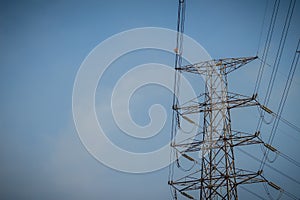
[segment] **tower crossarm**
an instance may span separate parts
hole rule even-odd
[[[257,95],[255,94],[250,97],[239,94],[233,93],[229,93],[229,91],[226,99],[228,100],[224,101],[214,101],[214,102],[212,107],[211,101],[207,100],[206,101],[197,103],[198,102],[191,102],[190,104],[186,104],[183,106],[173,106],[173,109],[178,112],[182,115],[198,113],[204,112],[208,112],[220,110],[221,107],[215,105],[227,105],[227,109],[230,109],[240,107],[256,106],[260,105],[258,101],[256,99]]]
[[[188,141],[178,142],[172,146],[180,153],[183,154],[188,152],[207,151],[209,147],[209,149],[215,149],[224,148],[224,144],[225,145],[232,147],[237,146],[242,146],[256,144],[263,144],[263,142],[259,137],[260,132],[256,132],[253,134],[246,133],[238,131],[232,131],[232,135],[225,137],[221,135],[220,136],[219,138],[208,141],[203,140],[199,141],[199,140]]]
[[[180,67],[174,68],[177,70],[184,71],[197,74],[207,75],[208,69],[214,67],[223,74],[227,74],[237,69],[254,60],[258,58],[259,57],[255,56],[253,57],[249,57],[231,58],[217,59],[206,61],[201,62],[194,64],[187,65],[182,67]]]
[[[189,191],[207,188],[211,189],[216,190],[221,187],[225,187],[226,185],[225,181],[223,180],[230,179],[236,179],[236,183],[237,185],[246,184],[259,183],[264,182],[268,182],[262,175],[262,170],[255,172],[250,171],[237,169],[235,174],[231,174],[219,173],[217,175],[209,177],[199,178],[195,178],[195,171],[191,174],[181,178],[175,181],[170,181],[169,184],[170,185],[180,192],[184,192],[188,193]],[[210,182],[210,184],[200,184],[203,183],[207,183]]]
[[[258,172],[253,172],[246,170],[236,169],[236,175],[237,185],[244,184],[248,184],[264,182],[268,182],[262,175],[263,170],[256,171]]]

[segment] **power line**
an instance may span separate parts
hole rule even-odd
[[[284,158],[291,163],[292,163],[298,167],[300,167],[300,163],[289,156],[279,151],[278,150],[279,155]]]
[[[269,101],[272,91],[275,79],[276,79],[278,68],[281,60],[282,54],[285,44],[291,21],[293,14],[295,6],[295,0],[291,0],[289,6],[285,21],[282,31],[280,39],[279,45],[275,58],[274,67],[272,71],[267,90],[266,96],[264,100],[264,105],[268,106],[267,105]]]
[[[272,112],[271,115],[277,118],[287,125],[292,128],[296,131],[300,133],[300,128],[294,124],[290,122],[286,119],[284,118],[280,115],[276,113]]]
[[[262,60],[265,62],[262,62],[259,69],[258,74],[255,85],[254,94],[255,94],[258,92],[260,85],[266,61],[270,46],[273,35],[275,24],[279,8],[280,0],[276,0],[273,7],[272,15],[270,23],[267,34],[267,38],[266,39],[262,56]]]
[[[288,175],[277,169],[271,165],[267,163],[265,165],[269,168],[281,175],[290,180],[300,185],[300,181],[299,181],[292,177]],[[236,148],[240,151],[246,155],[253,159],[259,163],[261,163],[261,161],[263,160],[259,159],[246,151],[241,148]]]
[[[174,50],[176,54],[174,67],[175,69],[181,66],[182,61],[183,41],[184,26],[185,12],[185,2],[184,0],[180,0],[178,1],[179,7],[178,5],[177,20],[177,32],[176,47]],[[175,71],[174,80],[175,82],[173,91],[174,91],[173,96],[173,104],[171,105],[178,105],[179,87],[180,78],[180,74],[177,70]],[[175,135],[177,131],[178,126],[176,125],[179,118],[178,114],[173,108],[172,115],[172,122],[171,129],[172,127],[171,136],[171,147],[174,145],[174,141]],[[169,167],[169,180],[170,182],[172,178],[174,173],[174,165],[170,164]],[[177,193],[175,189],[173,194],[173,189],[170,185],[170,191],[173,199],[177,199]],[[174,149],[172,148],[171,148],[170,161],[171,163],[175,155]]]
[[[279,46],[276,53],[274,65],[268,85],[267,90],[264,101],[264,106],[267,106],[269,102],[272,92],[274,84],[277,74],[279,66],[281,60],[282,54],[286,41],[286,40],[290,25],[294,10],[295,6],[296,0],[291,0],[289,6],[286,16],[280,39]],[[257,130],[260,130],[262,124],[262,120],[264,116],[264,113],[263,115],[259,121]]]
[[[259,199],[266,200],[268,199],[266,199],[254,192],[250,190],[243,186],[241,186],[239,187],[251,194],[259,198]]]
[[[285,190],[284,189],[283,194],[284,194],[289,197],[296,200],[298,200],[300,199],[291,193]]]
[[[264,62],[265,64],[267,66],[272,69],[273,67],[270,63],[266,62],[265,63],[259,56],[258,59],[260,62]],[[283,71],[278,70],[278,74],[279,72],[283,77],[287,78],[287,75],[282,72]],[[295,80],[295,84],[296,82],[299,86],[300,82],[297,80]]]
[[[279,118],[279,120],[280,120],[287,125],[295,130],[300,133],[300,128],[294,124],[290,122],[286,119],[281,116],[277,115],[275,116]]]
[[[262,25],[261,23],[261,28],[259,40],[258,44],[257,55],[256,53],[257,57],[260,49],[260,47],[262,38],[264,25],[265,25],[266,17],[268,6],[268,4],[269,0],[267,0],[266,3],[264,11],[264,15]]]
[[[292,62],[289,72],[288,78],[286,82],[285,87],[283,92],[282,97],[279,104],[278,110],[277,112],[279,116],[281,116],[283,109],[285,105],[290,87],[294,76],[295,71],[297,67],[299,59],[299,53],[296,51],[300,51],[298,50],[299,48],[300,40],[299,38],[297,46]],[[279,121],[279,120],[277,117],[272,127],[271,133],[269,137],[268,144],[270,144],[271,145],[273,141],[278,127]],[[264,157],[263,161],[262,161],[260,169],[262,169],[266,161],[266,157],[268,156],[269,151],[267,148],[266,154]]]
[[[243,95],[228,92],[228,87],[227,74],[256,59],[257,57],[230,58],[216,59],[188,65],[182,67],[183,38],[185,14],[185,0],[179,0],[177,28],[177,38],[175,51],[176,55],[175,64],[175,77],[173,103],[173,112],[171,140],[172,154],[176,160],[170,168],[168,185],[170,185],[172,196],[176,200],[178,195],[191,199],[199,198],[202,199],[213,199],[217,198],[226,199],[238,199],[237,188],[240,184],[262,183],[266,183],[271,187],[291,198],[295,198],[294,195],[282,189],[274,183],[267,180],[263,175],[263,168],[266,163],[267,155],[270,149],[290,162],[300,166],[300,164],[287,155],[280,152],[271,146],[280,119],[283,119],[281,115],[294,74],[294,66],[292,64],[284,91],[279,106],[277,114],[273,113],[265,106],[258,103],[257,96],[273,36],[274,29],[280,5],[280,0],[275,0],[272,15],[264,48],[258,75],[252,97],[247,97]],[[268,143],[264,143],[259,136],[259,130],[253,134],[244,133],[232,130],[230,112],[234,107],[259,106],[273,116],[275,120]],[[192,101],[187,105],[180,105],[178,100],[180,89],[180,75],[185,72],[197,74],[205,77],[205,89],[203,102],[197,98],[198,101]],[[262,165],[257,172],[253,172],[248,170],[240,169],[235,167],[235,156],[234,151],[235,147],[254,144],[262,144],[267,148],[262,160],[255,158]],[[274,66],[264,101],[266,105],[268,104],[285,44],[293,12],[295,5],[295,1],[291,0],[290,4],[282,32],[275,60]],[[194,114],[203,114],[203,131],[195,130],[193,133],[193,140],[175,141],[175,135],[177,130],[181,129],[180,123],[184,118],[188,123],[196,124],[187,116]],[[193,163],[189,169],[184,169],[179,174],[180,178],[174,175],[174,164],[178,168],[182,170],[179,160],[179,154],[188,162],[192,161]],[[287,178],[299,184],[300,182],[267,164],[272,169]],[[259,198],[265,199],[258,194],[247,189],[245,190]],[[267,193],[272,198],[267,186],[268,185],[264,185]],[[298,44],[296,53],[298,54]],[[296,60],[298,63],[299,56]]]

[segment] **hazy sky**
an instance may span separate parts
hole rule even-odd
[[[0,104],[0,198],[5,200],[30,199],[108,199],[112,200],[123,199],[171,199],[169,188],[167,168],[147,174],[129,174],[110,169],[96,160],[86,151],[77,134],[72,116],[72,91],[76,73],[84,59],[95,46],[112,35],[132,28],[145,27],[161,27],[175,30],[176,26],[178,1],[174,0],[141,0],[81,1],[61,0],[47,1],[29,0],[27,1],[0,1],[0,89],[1,93]],[[265,37],[273,0],[269,1],[265,23],[262,27],[266,4],[265,0],[246,1],[234,0],[223,1],[217,0],[188,0],[186,11],[185,33],[201,44],[213,58],[248,56],[255,56],[258,50],[260,34],[263,26],[262,48]],[[152,150],[161,145],[159,139],[131,141],[130,136],[124,136],[112,121],[111,113],[106,108],[110,106],[109,97],[113,86],[119,77],[129,69],[142,62],[161,61],[173,66],[173,55],[167,54],[165,60],[158,52],[143,51],[128,55],[112,65],[97,89],[96,99],[98,119],[105,121],[104,126],[110,134],[110,138],[121,147],[136,151]],[[278,75],[269,107],[276,111],[296,45],[300,35],[300,3],[297,2]],[[167,114],[171,113],[171,93],[161,87],[149,86],[135,95],[131,104],[133,119],[140,124],[147,124],[149,120],[147,115],[148,109],[153,103],[160,103],[165,107]],[[256,61],[229,76],[230,90],[245,94],[252,95],[259,63]],[[300,134],[282,123],[280,123],[273,145],[300,162],[299,150]],[[300,69],[297,68],[283,115],[288,120],[299,127]],[[253,131],[257,126],[258,113],[256,109],[249,109],[247,114],[238,111],[233,114],[233,126],[240,130]],[[299,185],[266,167],[264,176],[300,198]],[[277,48],[280,32],[289,1],[283,1],[280,8],[279,19],[272,44],[273,51],[270,55],[270,65],[274,60],[272,56]],[[300,181],[299,168],[279,158],[271,165]],[[271,73],[271,67],[266,67],[259,98],[264,99],[265,89]],[[259,164],[241,154],[241,166],[254,168]],[[170,115],[161,134],[163,138],[168,138],[170,133]],[[244,199],[256,199],[251,194],[239,189],[240,197]],[[248,187],[267,198],[261,185]],[[263,138],[267,139],[270,126],[264,125]],[[252,154],[260,158],[262,154],[257,148]],[[276,198],[277,192],[270,188],[271,194]]]

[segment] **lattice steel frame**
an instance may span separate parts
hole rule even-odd
[[[182,67],[176,67],[177,72],[187,72],[205,76],[205,93],[199,96],[205,99],[201,103],[196,100],[192,100],[184,105],[179,105],[175,102],[173,108],[176,113],[177,123],[173,126],[180,126],[180,119],[186,120],[191,123],[196,123],[189,119],[188,115],[192,114],[203,113],[203,130],[194,135],[191,140],[179,141],[173,142],[171,146],[175,149],[176,154],[181,154],[183,158],[198,163],[200,169],[194,171],[183,177],[176,180],[170,180],[169,183],[176,193],[174,196],[177,200],[177,192],[190,199],[238,199],[237,186],[241,184],[247,184],[261,182],[266,182],[266,179],[261,175],[263,171],[253,172],[235,168],[234,146],[238,146],[254,144],[261,144],[262,142],[259,138],[259,132],[250,134],[232,130],[231,123],[230,110],[237,107],[256,106],[260,106],[256,99],[256,94],[250,97],[228,92],[227,74],[256,59],[258,57],[243,57],[241,58],[230,58],[207,61]],[[201,162],[197,161],[192,152],[197,152],[201,154]],[[195,194],[190,192],[195,190],[200,192]],[[173,128],[173,131],[178,129]]]

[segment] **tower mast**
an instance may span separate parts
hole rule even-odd
[[[179,0],[178,19],[177,29],[178,33],[177,37],[176,58],[175,67],[176,73],[174,89],[173,116],[172,138],[175,138],[176,133],[180,128],[180,121],[185,120],[191,123],[198,124],[190,119],[188,115],[197,114],[203,114],[203,125],[202,130],[197,130],[192,139],[181,141],[172,141],[171,146],[177,156],[180,155],[187,161],[196,165],[180,178],[171,176],[168,182],[174,193],[173,197],[177,199],[177,192],[189,199],[225,199],[227,200],[238,199],[237,187],[242,184],[247,184],[261,182],[266,182],[266,180],[262,175],[262,171],[253,172],[246,170],[236,168],[235,161],[234,148],[237,146],[260,144],[263,142],[259,139],[259,132],[251,133],[246,133],[232,130],[230,110],[238,107],[255,106],[259,106],[255,94],[249,97],[244,95],[228,92],[228,86],[227,75],[239,68],[258,58],[256,57],[228,58],[211,60],[189,65],[183,66],[181,61],[184,24],[184,20],[185,4],[184,0]],[[200,77],[205,77],[205,92],[198,97],[197,102],[193,100],[181,106],[175,96],[179,93],[180,87],[178,83],[178,78],[181,73],[193,73]],[[176,159],[177,166],[180,167],[179,158]]]

